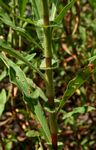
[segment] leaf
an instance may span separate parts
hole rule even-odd
[[[6,92],[3,88],[2,91],[0,93],[0,116],[1,116],[4,110],[6,102],[7,102],[6,93]]]
[[[30,138],[31,137],[39,137],[40,135],[38,131],[32,130],[30,130],[26,132],[26,136]]]
[[[6,3],[1,0],[0,1],[0,6],[2,6],[2,8],[8,10],[10,13],[11,10],[9,6],[5,4]],[[7,0],[6,2],[8,2]]]
[[[90,5],[92,6],[90,7],[93,7],[94,10],[96,7],[96,1],[92,0],[88,0]]]
[[[31,0],[32,5],[33,7],[34,15],[37,15],[35,16],[36,20],[40,20],[42,18],[43,12],[42,4],[41,0]]]
[[[22,92],[24,96],[24,100],[27,102],[33,114],[34,112],[36,116],[36,117],[40,123],[42,128],[43,134],[46,138],[45,138],[49,143],[50,141],[50,133],[47,122],[45,117],[41,106],[39,102],[36,101],[40,100],[38,98],[40,97],[38,96],[42,94],[41,93],[40,88],[38,91],[38,88],[34,90],[33,91],[33,87],[29,84],[27,79],[24,73],[17,65],[7,58],[6,58],[5,62],[6,60],[6,62],[9,66],[9,75],[11,79],[11,80]],[[40,94],[39,92],[40,90]],[[2,99],[2,96],[1,97]]]
[[[67,11],[72,7],[76,0],[71,0],[61,11],[57,17],[55,18],[54,22],[59,23],[61,21],[62,21],[63,18]]]
[[[44,101],[47,101],[47,98],[44,93],[39,87],[35,85],[31,79],[27,78],[26,79],[26,75],[24,73],[17,64],[14,63],[6,57],[5,57],[2,55],[0,55],[2,57],[0,57],[7,66],[9,68],[9,72],[11,76],[13,83],[15,83],[19,88],[20,90],[21,88],[21,92],[22,90],[24,94],[28,97],[30,97],[31,91],[33,89],[34,89],[35,89],[33,95],[32,93],[32,98],[35,98],[40,96]],[[26,90],[27,88],[27,92],[26,94]],[[32,89],[31,89],[29,88],[33,88]]]
[[[86,28],[82,26],[79,26],[79,30],[81,39],[82,39],[84,45],[86,42],[87,36],[86,32]]]
[[[39,106],[35,106],[35,111],[37,119],[40,123],[42,127],[43,136],[44,134],[46,137],[46,141],[51,142],[51,136],[50,132],[46,119],[44,115],[44,113],[40,104],[37,105]]]
[[[42,108],[41,104],[38,102],[40,101],[36,102],[36,100],[34,104],[32,103],[32,99],[28,98],[29,97],[24,97],[24,98],[28,104],[30,109],[32,112],[33,114],[34,112],[36,120],[40,123],[41,126],[40,131],[42,131],[42,135],[44,136],[46,141],[49,143],[51,142],[51,135],[48,125],[47,121]]]
[[[33,88],[34,84],[33,87],[30,83],[29,85],[29,81],[26,77],[24,73],[17,64],[13,63],[12,61],[5,57],[1,55],[2,59],[2,61],[3,59],[5,63],[6,62],[9,67],[9,75],[11,80],[22,92],[24,96],[23,96],[25,101],[27,102],[29,106],[31,111],[35,114],[35,116],[38,120],[39,121],[42,128],[43,134],[44,135],[47,142],[51,141],[50,140],[50,136],[51,138],[49,128],[45,117],[43,111],[43,110],[39,102],[38,103],[39,97],[40,96],[43,94],[44,97],[43,91],[42,93],[40,89],[38,91],[38,88],[35,89]]]
[[[42,17],[43,15],[43,9],[41,0],[31,0],[32,5],[33,7],[33,11],[35,16],[35,20],[37,20],[37,25],[40,25],[40,27],[43,23]],[[43,47],[44,47],[43,44],[44,32],[43,28],[36,28],[37,35],[39,39],[42,46]]]
[[[5,145],[5,149],[7,150],[11,150],[12,148],[13,142],[11,140],[7,140]]]
[[[45,138],[49,143],[50,139],[50,133],[47,122],[42,109],[41,104],[40,106],[39,102],[36,102],[39,100],[39,96],[41,96],[41,93],[42,95],[40,88],[39,91],[37,87],[35,90],[34,90],[32,86],[29,83],[24,73],[17,65],[7,58],[5,59],[3,56],[4,61],[6,61],[6,62],[9,66],[9,75],[11,79],[11,80],[22,92],[24,96],[24,99],[28,104],[33,114],[34,112],[36,116],[36,117],[40,123],[42,128],[43,134],[46,138]]]
[[[14,30],[18,32],[23,36],[30,42],[34,44],[39,48],[42,49],[40,45],[33,39],[35,38],[32,38],[32,37],[25,29],[15,25],[11,20],[9,16],[7,16],[9,15],[3,12],[0,12],[0,20],[4,23],[10,27]]]
[[[50,19],[52,21],[54,21],[57,9],[58,0],[53,0],[52,5],[51,13],[49,14],[51,14]]]
[[[18,2],[19,6],[20,16],[23,17],[25,12],[27,2],[29,1],[27,0],[19,0]]]
[[[37,87],[39,92],[39,96],[45,101],[47,101],[48,100],[43,91],[38,87]]]
[[[88,59],[89,61],[89,63],[91,63],[96,60],[96,55],[93,56]]]
[[[62,108],[67,100],[75,93],[76,89],[77,89],[88,79],[92,72],[91,71],[88,67],[86,67],[82,69],[78,72],[77,76],[68,83],[67,88],[64,94],[59,106],[58,111]],[[96,72],[96,69],[94,69],[94,72]]]
[[[9,74],[12,84],[13,82],[16,86],[17,84],[17,86],[22,92],[24,94],[28,97],[34,98],[32,96],[32,94],[34,94],[32,87],[30,87],[28,83],[25,75],[23,71],[15,64],[9,60],[8,59],[8,63],[10,66],[9,70]]]
[[[28,54],[29,53],[25,54],[27,53],[22,53],[22,56],[24,54],[27,61],[31,61],[32,62],[34,57],[36,56],[36,53]],[[20,60],[18,60],[17,64],[20,65],[24,64],[25,63]]]
[[[46,59],[44,59],[41,61],[40,68],[42,70],[47,70],[51,68],[49,67],[46,68]],[[54,69],[58,68],[59,64],[59,61],[55,59],[52,59],[52,65],[51,69]]]
[[[80,113],[78,114],[83,114],[87,112],[89,112],[93,110],[95,110],[95,108],[91,106],[83,106],[75,108],[72,110],[74,111],[68,112],[65,114],[64,115],[63,119],[65,119],[73,116],[74,115]]]
[[[26,97],[34,99],[37,99],[39,96],[39,91],[38,93],[37,89],[33,89],[32,85],[28,83],[25,73],[21,70],[19,66],[6,57],[4,57],[6,58],[2,57],[6,62],[8,64],[9,68],[9,75],[12,83],[13,82],[16,86],[17,84],[17,87],[21,90],[24,95],[26,95]]]
[[[27,78],[28,82],[31,87],[32,84],[34,88],[37,89],[38,92],[40,97],[46,102],[47,100],[47,98],[41,88],[40,88],[34,83],[33,82],[31,79]]]
[[[2,71],[2,73],[0,75],[0,81],[1,81],[5,78],[7,74],[6,70]]]
[[[27,60],[21,53],[15,50],[6,42],[2,40],[0,40],[0,51],[2,51],[6,52],[16,58],[21,60],[32,69],[34,69],[41,77],[42,78],[45,80],[45,78],[41,71],[33,65],[31,65],[33,64],[28,61]]]

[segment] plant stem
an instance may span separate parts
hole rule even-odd
[[[57,150],[57,123],[55,110],[54,97],[54,92],[53,77],[53,71],[51,67],[52,67],[52,39],[51,28],[49,26],[49,13],[48,4],[47,0],[42,0],[43,8],[43,15],[44,27],[45,25],[44,30],[44,49],[45,61],[46,67],[45,74],[47,82],[46,85],[46,92],[48,99],[49,108],[55,112],[50,112],[49,115],[49,125],[51,133],[52,144],[52,148],[55,150]],[[51,68],[49,69],[46,68]]]

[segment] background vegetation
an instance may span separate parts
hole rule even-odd
[[[49,110],[46,94],[46,90],[44,74],[45,72],[44,39],[44,29],[47,27],[43,24],[41,0],[0,0],[0,150],[13,150],[11,149],[20,150],[37,150],[48,149],[50,144],[50,131],[47,122],[49,114],[54,110]],[[96,150],[96,102],[96,62],[95,63],[96,55],[96,2],[93,0],[48,0],[50,23],[48,26],[52,33],[52,48],[53,52],[52,63],[55,92],[55,108],[58,113],[57,123],[58,129],[58,149],[71,150]]]

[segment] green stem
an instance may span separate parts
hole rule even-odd
[[[48,4],[47,0],[42,0],[43,8],[43,15],[44,27],[45,25],[44,30],[44,51],[45,59],[46,67],[45,74],[47,82],[46,85],[46,92],[48,99],[49,108],[55,112],[51,113],[50,111],[49,116],[49,125],[51,133],[52,144],[52,148],[55,150],[57,150],[57,123],[55,110],[54,97],[54,92],[53,77],[53,71],[52,69],[48,69],[46,68],[51,68],[52,66],[52,39],[51,28],[49,26],[49,13]]]

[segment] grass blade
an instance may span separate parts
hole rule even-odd
[[[71,0],[61,11],[57,17],[56,17],[54,21],[57,23],[59,23],[61,20],[62,22],[62,20],[64,16],[68,10],[69,9],[72,7],[76,0]]]

